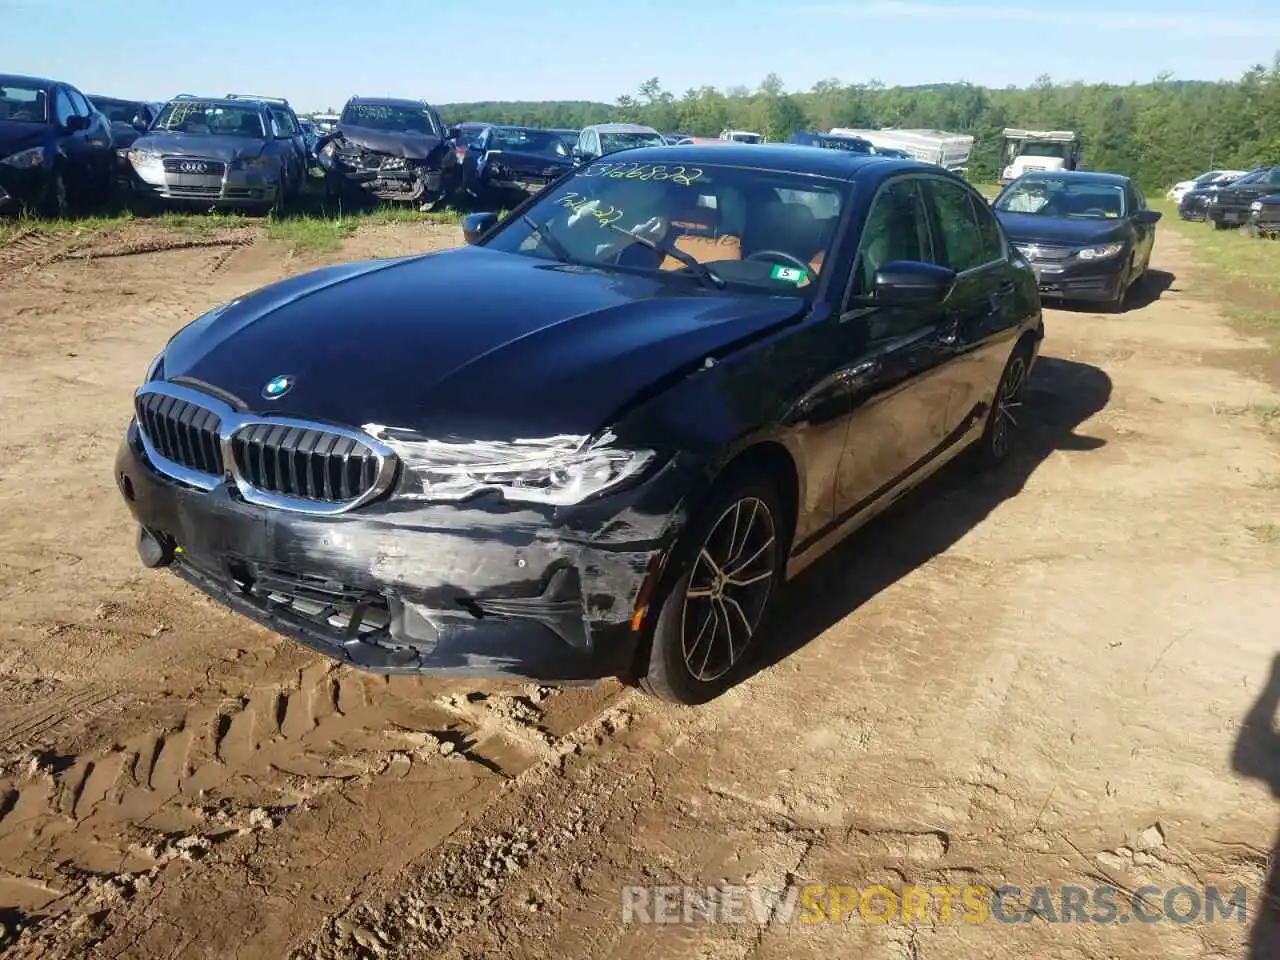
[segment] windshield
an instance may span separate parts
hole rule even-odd
[[[351,103],[344,108],[340,121],[343,125],[358,126],[385,132],[439,135],[432,116],[429,111],[422,107],[366,103]]]
[[[0,86],[0,120],[23,122],[44,123],[48,122],[48,98],[44,89],[34,86],[9,82]]]
[[[459,129],[458,142],[468,147],[475,146],[488,127],[484,125],[471,125],[463,124]]]
[[[667,141],[658,133],[629,132],[623,133],[607,133],[601,132],[600,137],[603,153],[610,153],[632,148],[648,146],[665,146]]]
[[[132,123],[133,119],[141,113],[139,105],[135,103],[115,99],[98,97],[91,100],[93,106],[107,117],[111,123],[128,125]]]
[[[1070,219],[1109,219],[1126,216],[1125,191],[1121,184],[1035,177],[1029,177],[1015,181],[996,200],[994,207],[999,212],[1031,214]]]
[[[521,128],[495,128],[491,134],[489,149],[541,154],[567,159],[569,152],[562,137],[550,131]]]
[[[808,292],[817,280],[846,205],[846,184],[821,178],[732,166],[659,164],[608,160],[591,163],[538,199],[525,213],[541,230],[517,217],[485,243],[493,249],[608,269],[672,272],[695,280],[698,272],[687,260],[707,265],[725,283],[768,294]]]
[[[200,135],[233,136],[260,139],[265,139],[265,132],[260,114],[256,107],[228,105],[192,100],[177,100],[168,103],[152,126],[152,130]]]
[[[1023,144],[1018,151],[1018,156],[1044,157],[1066,159],[1069,155],[1069,144],[1061,142],[1047,142],[1031,141]]]

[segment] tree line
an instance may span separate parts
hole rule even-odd
[[[675,96],[654,77],[612,105],[589,101],[499,101],[446,104],[439,108],[447,122],[478,121],[549,127],[576,127],[607,121],[639,122],[663,131],[715,137],[723,128],[753,130],[782,141],[798,130],[828,130],[834,127],[879,128],[931,128],[971,134],[976,138],[968,174],[976,181],[995,180],[1001,167],[999,135],[1004,127],[1076,130],[1083,138],[1085,167],[1133,176],[1148,190],[1157,190],[1211,168],[1246,169],[1265,163],[1280,163],[1280,56],[1269,66],[1254,66],[1235,81],[1180,81],[1163,74],[1150,83],[1123,85],[1056,82],[1044,75],[1027,88],[994,89],[963,83],[889,88],[877,82],[848,84],[835,79],[821,81],[807,92],[788,92],[779,76],[770,73],[757,89],[700,87]]]

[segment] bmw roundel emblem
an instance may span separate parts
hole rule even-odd
[[[263,397],[267,399],[276,399],[284,395],[291,389],[294,384],[294,378],[288,375],[281,375],[275,377],[266,384],[262,391]]]

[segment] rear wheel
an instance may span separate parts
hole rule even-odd
[[[765,478],[749,473],[723,486],[676,549],[659,602],[647,664],[639,685],[648,692],[667,701],[696,705],[711,700],[739,680],[756,650],[756,634],[781,577],[785,545],[784,518],[773,486]]]
[[[998,386],[977,451],[981,467],[992,467],[1004,462],[1012,452],[1015,437],[1020,423],[1026,384],[1029,376],[1034,354],[1031,345],[1024,341],[1017,346],[1007,363]]]

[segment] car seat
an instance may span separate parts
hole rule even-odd
[[[683,188],[676,201],[677,207],[668,219],[674,235],[670,245],[688,254],[701,263],[741,259],[742,249],[741,239],[730,234],[719,235],[717,210],[699,205],[697,191]],[[661,264],[661,269],[668,270],[684,269],[686,265],[675,257],[667,256]]]

